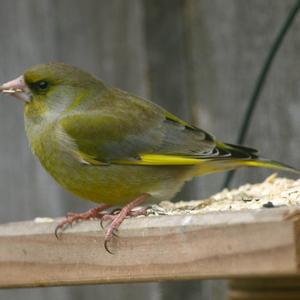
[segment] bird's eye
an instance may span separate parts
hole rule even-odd
[[[47,89],[49,85],[47,81],[41,80],[43,81],[39,81],[37,84],[37,85],[40,91],[41,90],[46,90]]]

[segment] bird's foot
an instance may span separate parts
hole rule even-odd
[[[72,225],[74,223],[80,221],[88,220],[93,219],[99,219],[101,220],[104,215],[106,215],[105,209],[106,211],[106,209],[111,207],[112,206],[107,204],[103,204],[99,206],[98,206],[83,213],[73,213],[71,212],[66,215],[65,219],[58,224],[55,230],[55,235],[58,239],[59,238],[59,234],[67,227]]]
[[[111,254],[113,254],[108,247],[108,244],[111,240],[113,236],[116,236],[116,232],[126,217],[136,216],[143,215],[147,215],[147,208],[142,208],[138,210],[132,210],[136,207],[141,205],[146,199],[150,197],[150,195],[146,193],[140,196],[122,208],[114,211],[113,212],[109,214],[105,214],[101,219],[101,227],[103,222],[107,221],[111,222],[107,228],[105,233],[104,242],[104,246],[107,252]]]

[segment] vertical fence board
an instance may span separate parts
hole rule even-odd
[[[110,1],[99,1],[95,0],[79,1],[64,0],[60,1],[41,1],[33,0],[27,1],[5,0],[1,2],[0,19],[0,36],[1,40],[0,53],[1,68],[0,73],[0,81],[2,82],[20,74],[26,68],[37,63],[52,61],[62,61],[76,65],[93,73],[110,83],[143,96],[147,97],[146,63],[143,39],[143,6],[139,0],[131,0],[126,2],[118,0]],[[71,210],[79,211],[89,208],[90,204],[76,198],[61,189],[42,169],[30,152],[24,132],[22,105],[12,98],[1,96],[0,123],[0,132],[2,139],[6,141],[0,145],[0,180],[1,198],[7,202],[1,204],[6,208],[0,211],[1,222],[33,218],[37,216],[59,216]],[[67,287],[48,289],[36,289],[0,291],[0,298],[23,299],[87,299],[91,298],[124,299],[158,299],[158,289],[157,284],[134,284],[127,285]]]

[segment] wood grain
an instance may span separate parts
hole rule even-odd
[[[269,210],[214,213],[203,215],[145,217],[127,220],[123,225],[119,233],[119,238],[114,240],[110,246],[115,255],[108,254],[103,247],[103,232],[96,221],[80,223],[65,232],[60,240],[55,239],[53,231],[58,222],[46,223],[25,222],[0,225],[0,287],[21,287],[105,283],[218,278],[260,276],[281,276],[297,274],[299,261],[296,238],[299,231],[296,221],[283,221],[282,214],[287,209],[277,208]]]

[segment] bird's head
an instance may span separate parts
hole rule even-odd
[[[0,92],[11,95],[26,102],[26,106],[32,110],[36,109],[45,112],[50,110],[60,112],[65,109],[74,102],[76,98],[83,94],[87,94],[100,87],[101,89],[101,82],[96,79],[91,75],[75,67],[62,63],[50,63],[37,65],[25,71],[24,74],[15,79],[0,86]]]

